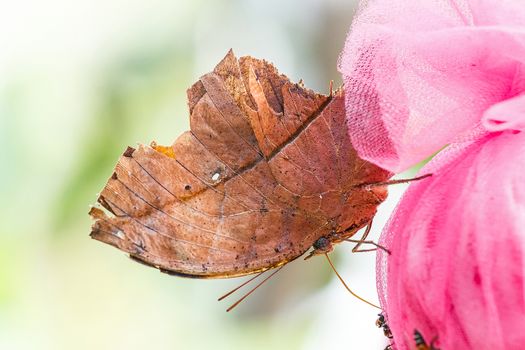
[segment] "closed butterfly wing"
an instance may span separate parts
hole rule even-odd
[[[384,188],[367,189],[355,185],[385,181],[391,174],[358,157],[349,140],[344,122],[344,98],[342,90],[330,96],[323,96],[290,81],[267,62],[249,57],[237,59],[231,50],[212,72],[205,75],[188,90],[191,128],[177,139],[172,146],[141,145],[136,149],[128,148],[120,158],[98,201],[106,210],[94,206],[89,213],[95,219],[90,236],[129,253],[131,257],[166,272],[190,277],[207,278],[234,277],[262,271],[282,265],[300,256],[308,250],[316,240],[336,230],[359,229],[368,223],[375,213],[377,205],[387,196]]]

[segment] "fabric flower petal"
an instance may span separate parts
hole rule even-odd
[[[525,321],[525,133],[506,133],[491,133],[478,141],[446,148],[419,173],[434,173],[431,177],[411,185],[385,228],[380,243],[390,249],[392,255],[378,254],[378,284],[382,305],[393,333],[395,349],[414,349],[413,331],[418,329],[428,342],[438,336],[437,346],[443,349],[520,349],[525,343],[523,328]]]
[[[525,95],[521,95],[501,102],[490,107],[484,114],[483,119],[483,123],[486,129],[490,131],[502,131],[506,130],[521,131],[525,131]]]
[[[339,62],[339,68],[344,80],[348,124],[352,141],[360,156],[390,171],[399,172],[430,156],[451,142],[479,137],[486,131],[480,126],[483,113],[494,104],[513,97],[523,91],[523,84],[515,84],[517,75],[525,64],[525,6],[519,1],[480,0],[432,1],[374,0],[364,3],[354,21]]]

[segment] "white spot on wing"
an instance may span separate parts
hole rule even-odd
[[[117,230],[119,231],[114,232],[114,235],[120,239],[124,239],[124,234],[121,230]]]

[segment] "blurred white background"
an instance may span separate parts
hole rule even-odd
[[[0,349],[383,349],[387,341],[374,324],[378,311],[348,295],[322,258],[293,262],[230,314],[224,312],[230,301],[219,303],[215,299],[241,280],[189,280],[172,277],[131,262],[123,253],[89,239],[88,204],[93,203],[125,146],[154,140],[168,145],[189,126],[185,90],[201,75],[211,70],[231,47],[238,56],[250,54],[271,61],[295,82],[302,78],[306,86],[325,94],[332,79],[339,85],[341,80],[335,66],[356,7],[355,1],[333,0],[270,1],[242,0],[198,1],[76,0],[22,0],[0,2],[0,208]],[[336,263],[349,285],[365,298],[377,303],[375,288],[375,253],[351,254],[351,245],[342,245],[336,248]],[[402,188],[396,187],[376,218],[373,239],[377,237]]]

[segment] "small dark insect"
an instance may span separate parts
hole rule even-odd
[[[381,328],[386,322],[384,315],[381,313],[379,314],[378,315],[378,319],[376,321],[376,326],[379,328]]]
[[[437,335],[431,342],[428,346],[422,335],[416,328],[414,331],[414,340],[416,345],[416,349],[419,350],[441,350],[435,347],[434,346],[434,342],[436,341],[437,337]]]
[[[392,339],[393,337],[392,333],[388,325],[386,323],[383,327],[383,331],[386,338],[387,337],[388,339]]]
[[[386,337],[389,339],[392,339],[393,337],[392,333],[387,323],[383,314],[381,312],[378,316],[378,318],[376,321],[376,325],[378,328],[382,328],[385,336]]]

